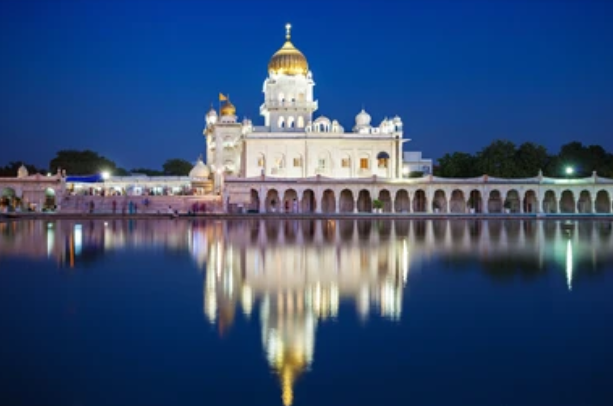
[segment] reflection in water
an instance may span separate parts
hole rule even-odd
[[[312,366],[318,324],[338,316],[340,303],[352,304],[364,323],[373,312],[390,321],[400,321],[404,290],[410,270],[436,257],[451,263],[454,269],[479,262],[486,275],[496,281],[509,281],[519,275],[529,280],[547,272],[558,272],[564,269],[569,292],[578,284],[572,280],[604,267],[600,265],[613,256],[611,222],[577,222],[485,220],[375,220],[294,220],[274,221],[252,220],[233,221],[173,220],[146,221],[120,220],[78,222],[58,220],[7,222],[0,223],[0,266],[4,257],[55,258],[60,266],[77,269],[101,258],[105,252],[130,248],[153,247],[182,252],[188,251],[204,274],[203,311],[206,319],[218,329],[220,336],[229,334],[238,310],[249,318],[255,310],[260,314],[262,344],[270,367],[279,377],[284,406],[293,404],[295,381]]]

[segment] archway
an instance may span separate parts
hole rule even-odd
[[[533,213],[537,211],[538,206],[538,202],[536,194],[536,192],[532,190],[529,190],[525,192],[525,193],[523,201],[523,209],[525,213]]]
[[[426,207],[427,201],[425,191],[421,189],[420,189],[415,192],[415,194],[413,200],[413,212],[424,212],[426,211]]]
[[[385,189],[384,189],[379,192],[378,200],[380,200],[383,204],[383,206],[382,211],[387,213],[392,212],[392,202],[391,195],[389,191]]]
[[[339,202],[339,212],[350,212],[350,213],[354,211],[354,200],[352,191],[348,189],[345,189],[341,191]]]
[[[596,213],[611,213],[611,201],[608,192],[605,190],[601,190],[597,192],[595,205]]]
[[[481,213],[483,205],[481,193],[478,189],[474,189],[469,192],[469,194],[467,202],[467,207],[469,211],[476,213]]]
[[[2,188],[2,192],[0,196],[0,211],[13,211],[16,201],[16,194],[14,189],[8,187],[3,189]]]
[[[489,198],[487,204],[489,213],[502,213],[503,208],[503,204],[501,194],[499,190],[492,190],[489,194]]]
[[[409,212],[410,210],[410,202],[409,198],[408,191],[403,189],[404,190],[401,190],[397,191],[395,201],[395,212],[398,213],[402,213]]]
[[[503,205],[505,212],[514,213],[518,212],[520,209],[521,200],[518,191],[514,189],[508,191]]]
[[[576,208],[574,196],[572,191],[570,190],[564,190],[560,198],[560,208],[559,212],[562,213],[575,213],[575,208]]]
[[[265,208],[266,212],[277,212],[281,210],[281,203],[279,202],[279,198],[278,193],[276,189],[272,189],[267,192],[265,203]]]
[[[372,199],[368,190],[363,189],[359,191],[357,204],[358,212],[372,212]]]
[[[51,188],[47,188],[45,191],[45,200],[43,206],[43,210],[51,211],[55,211],[56,207],[56,195],[55,190]]]
[[[325,213],[333,213],[337,210],[336,209],[335,195],[333,191],[329,189],[328,189],[324,191],[322,198],[321,204],[322,212]]]
[[[446,195],[444,191],[445,190],[440,189],[435,191],[432,204],[432,208],[435,213],[444,213],[448,212],[447,201]]]
[[[542,209],[544,213],[557,213],[558,209],[558,206],[556,196],[554,191],[550,190],[549,190],[545,193],[542,204]]]
[[[580,213],[592,213],[592,203],[590,191],[584,190],[580,193],[577,203],[577,212]]]
[[[301,212],[307,213],[311,213],[315,211],[316,209],[316,202],[314,192],[310,189],[308,189],[303,192],[303,196],[301,202]]]
[[[449,213],[466,213],[466,205],[463,191],[459,190],[460,189],[455,189],[451,194],[449,204]]]
[[[250,194],[250,204],[248,205],[247,210],[253,212],[259,212],[260,200],[258,191],[254,189],[251,189]]]
[[[283,198],[283,204],[280,210],[286,213],[297,212],[298,210],[298,200],[297,192],[293,189],[289,189],[285,191]]]

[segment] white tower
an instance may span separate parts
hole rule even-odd
[[[291,42],[291,24],[286,24],[286,42],[272,57],[268,65],[269,77],[264,81],[263,91],[266,99],[260,108],[260,113],[265,119],[265,125],[270,128],[270,132],[279,132],[304,131],[305,126],[311,122],[313,113],[317,110],[318,104],[313,98],[313,91],[314,83],[311,73],[308,69],[308,63],[305,57]]]

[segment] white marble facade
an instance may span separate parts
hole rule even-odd
[[[386,118],[378,125],[372,125],[370,115],[363,109],[357,114],[351,131],[347,131],[338,121],[322,116],[313,117],[319,106],[314,97],[314,81],[305,56],[291,43],[290,28],[288,24],[285,44],[272,57],[268,66],[268,75],[263,84],[264,101],[260,108],[260,113],[264,119],[264,126],[254,126],[249,118],[238,123],[234,105],[227,99],[218,114],[213,108],[207,113],[204,133],[207,143],[207,162],[213,173],[217,184],[222,183],[222,177],[252,178],[262,176],[277,178],[307,178],[319,175],[331,178],[363,178],[375,176],[394,179],[402,177],[402,143],[408,141],[403,138],[402,120],[397,116],[391,120]]]

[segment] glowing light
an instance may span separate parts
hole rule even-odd
[[[572,175],[574,172],[574,168],[569,166],[565,168],[565,173],[568,175]]]
[[[101,175],[103,179],[104,180],[108,180],[110,177],[110,173],[107,171],[103,171],[101,174]]]
[[[82,250],[82,225],[80,224],[75,224],[74,227],[74,237],[75,255],[80,255]]]

